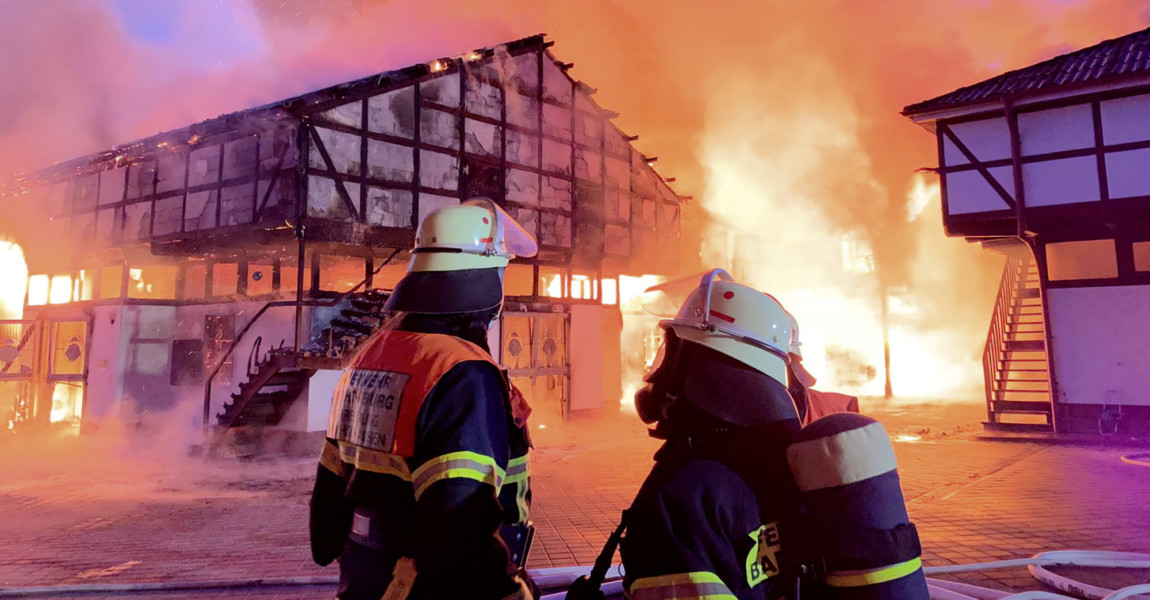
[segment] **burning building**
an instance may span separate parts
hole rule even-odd
[[[902,113],[937,136],[944,227],[949,236],[961,236],[1007,258],[990,325],[983,361],[990,427],[1068,432],[1147,432],[1150,425],[1150,195],[1150,28],[1054,58],[906,107]]]
[[[539,256],[515,261],[506,271],[506,310],[491,340],[493,352],[538,411],[560,415],[599,407],[622,396],[619,363],[621,277],[669,274],[678,269],[681,199],[651,167],[651,163],[593,99],[594,88],[569,76],[570,65],[555,59],[542,35],[376,75],[160,134],[23,176],[0,190],[0,209],[11,215],[4,232],[23,248],[29,272],[22,318],[0,322],[0,406],[15,424],[94,423],[110,417],[137,424],[145,415],[173,415],[191,430],[259,426],[298,432],[323,430],[339,368],[382,322],[380,311],[387,290],[403,275],[416,226],[429,211],[478,195],[494,198],[539,238]]]

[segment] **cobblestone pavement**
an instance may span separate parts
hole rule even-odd
[[[3,441],[0,445],[0,588],[50,585],[190,581],[270,577],[335,576],[336,569],[312,565],[307,545],[306,516],[314,459],[277,459],[246,462],[196,460],[165,449],[161,441],[102,435],[95,439]],[[1150,550],[1150,470],[1121,463],[1124,448],[985,441],[973,438],[984,412],[980,404],[928,405],[868,403],[863,407],[885,423],[895,442],[905,496],[923,539],[925,563],[933,566],[1029,556],[1045,549]],[[538,428],[533,462],[535,498],[533,517],[538,529],[531,568],[591,563],[648,470],[656,444],[633,415],[621,415]],[[132,598],[329,598],[332,587],[145,593]],[[1040,589],[1023,569],[956,576],[961,581],[1011,590]]]

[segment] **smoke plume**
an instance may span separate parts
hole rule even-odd
[[[937,199],[913,172],[936,161],[933,137],[897,114],[901,106],[1144,26],[1148,21],[1146,0],[898,0],[882,2],[752,0],[629,2],[618,0],[401,3],[383,0],[247,0],[166,2],[168,33],[156,39],[138,35],[124,14],[154,8],[137,0],[74,0],[66,3],[0,0],[0,37],[9,51],[0,54],[5,93],[0,95],[0,179],[151,134],[376,72],[543,32],[557,42],[556,55],[577,65],[570,73],[599,89],[597,102],[622,114],[616,121],[646,155],[659,155],[659,171],[677,178],[676,189],[695,198],[683,217],[686,266],[730,266],[755,286],[778,294],[801,319],[812,351],[820,346],[853,360],[847,340],[862,339],[860,370],[873,365],[878,307],[876,289],[892,289],[892,356],[936,356],[930,364],[904,363],[925,373],[915,393],[978,380],[977,359],[1000,265],[994,256],[942,235]],[[5,206],[0,232],[27,239],[20,214],[40,207]],[[851,255],[873,253],[873,274],[842,269],[844,235]]]

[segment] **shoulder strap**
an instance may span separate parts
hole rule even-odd
[[[612,565],[612,561],[628,525],[628,517],[642,496],[642,486],[629,507],[622,511],[619,523],[614,531],[608,538],[603,548],[597,557],[589,574],[581,577],[572,583],[567,592],[566,600],[603,600],[604,596],[601,587],[607,572]],[[656,467],[652,466],[652,473]]]

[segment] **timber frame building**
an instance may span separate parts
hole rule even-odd
[[[379,312],[387,290],[402,276],[419,220],[430,211],[480,194],[495,199],[539,238],[540,252],[536,258],[515,261],[506,271],[507,310],[492,338],[493,352],[534,405],[564,415],[619,398],[619,276],[674,273],[678,264],[681,199],[611,120],[617,115],[596,105],[592,87],[571,78],[542,35],[380,74],[191,125],[32,173],[0,189],[0,210],[23,216],[6,232],[24,248],[31,274],[24,319],[0,323],[0,404],[25,425],[99,420],[112,415],[130,423],[172,413],[194,430],[254,426],[304,432],[323,430],[338,370],[382,321]]]
[[[937,136],[944,227],[948,235],[961,236],[1008,257],[988,333],[984,362],[989,427],[1067,432],[1146,433],[1150,428],[1150,31],[1146,29],[1033,65],[906,107],[902,113]]]

